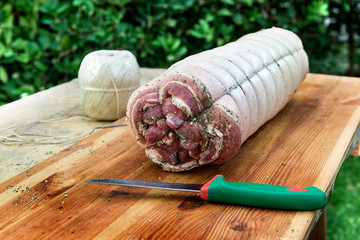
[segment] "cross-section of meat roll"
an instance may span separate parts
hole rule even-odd
[[[243,142],[267,121],[274,117],[289,101],[305,77],[308,70],[308,60],[300,39],[292,32],[279,28],[271,28],[244,36],[235,42],[190,56],[174,64],[161,75],[155,79],[137,89],[130,98],[127,107],[127,114],[129,125],[139,144],[145,148],[146,155],[165,170],[170,171],[182,171],[210,163],[222,163],[232,158],[238,151]]]

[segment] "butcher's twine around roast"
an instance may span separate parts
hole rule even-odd
[[[146,155],[165,170],[170,171],[182,171],[210,163],[222,163],[232,158],[239,150],[244,141],[265,123],[276,115],[290,100],[308,72],[308,58],[299,37],[290,31],[279,28],[270,28],[246,35],[235,41],[219,47],[190,56],[174,64],[161,75],[136,90],[130,97],[127,107],[127,115],[130,129],[135,136],[138,143],[145,148]]]

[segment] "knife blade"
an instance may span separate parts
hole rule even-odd
[[[206,201],[242,205],[255,207],[279,209],[290,210],[302,210],[306,211],[311,210],[317,210],[325,207],[327,203],[327,198],[325,193],[319,189],[313,186],[305,188],[297,188],[282,186],[256,183],[236,182],[227,182],[223,175],[217,175],[205,184],[194,184],[176,183],[158,182],[131,180],[119,179],[94,179],[86,180],[86,182],[93,183],[97,183],[109,185],[118,185],[132,187],[139,187],[181,191],[200,193],[200,197]]]
[[[103,184],[112,185],[116,185],[134,187],[152,188],[156,189],[181,191],[194,192],[200,193],[201,188],[204,184],[195,184],[173,183],[161,182],[141,181],[135,180],[115,179],[93,179],[89,180],[86,180],[86,182]]]

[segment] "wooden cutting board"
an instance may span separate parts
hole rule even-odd
[[[193,183],[204,183],[216,174],[223,174],[228,181],[242,181],[300,187],[315,186],[328,193],[360,123],[360,79],[325,75],[309,74],[307,78],[289,104],[272,120],[246,141],[237,155],[230,161],[222,165],[206,166],[184,173],[167,173],[147,159],[144,153],[126,127],[120,127],[103,129],[0,185],[0,239],[301,239],[307,237],[318,213],[317,211],[284,211],[204,202],[194,193],[176,192],[91,184],[83,181],[92,178],[119,178],[154,181]],[[122,123],[125,119],[120,119],[116,123]]]

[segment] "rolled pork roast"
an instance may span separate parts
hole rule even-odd
[[[246,35],[235,41],[219,47],[190,56],[174,64],[161,75],[136,90],[130,98],[127,107],[127,117],[130,128],[138,143],[145,148],[146,155],[153,161],[167,171],[185,171],[206,164],[213,163],[218,164],[229,160],[237,153],[244,141],[256,131],[266,122],[275,116],[290,100],[308,72],[308,58],[299,37],[292,32],[281,28],[270,28]]]

